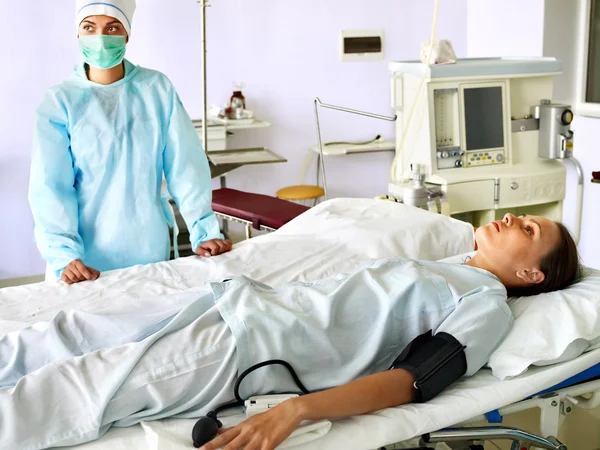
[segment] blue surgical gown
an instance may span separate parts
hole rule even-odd
[[[221,237],[217,218],[211,208],[212,188],[209,165],[194,127],[173,86],[166,76],[158,72],[142,68],[125,61],[125,78],[107,87],[88,81],[83,63],[69,79],[47,91],[37,112],[30,181],[29,198],[35,224],[35,240],[42,255],[58,277],[69,262],[78,259],[97,270],[103,271],[168,260],[170,252],[168,205],[161,190],[164,173],[169,192],[176,203],[188,227],[193,248],[208,240]]]

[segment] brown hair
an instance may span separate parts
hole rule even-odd
[[[565,288],[581,279],[581,271],[578,251],[577,246],[567,228],[562,224],[557,222],[560,234],[559,243],[552,251],[541,260],[540,265],[540,269],[544,274],[544,280],[540,283],[525,287],[507,288],[509,296],[528,296],[555,291]]]

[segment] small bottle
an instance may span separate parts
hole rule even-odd
[[[246,105],[245,98],[243,95],[241,90],[237,90],[239,91],[234,91],[230,99],[232,106],[235,98],[239,99],[241,102],[243,109],[246,109]]]
[[[238,97],[234,97],[232,100],[231,106],[232,110],[231,117],[233,119],[242,119],[244,114],[244,110],[242,100]]]

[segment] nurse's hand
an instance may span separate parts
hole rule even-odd
[[[74,260],[66,266],[61,276],[61,280],[70,285],[84,281],[92,281],[98,279],[100,275],[100,272],[92,268],[85,265],[79,260]]]
[[[273,450],[289,437],[292,432],[300,425],[301,421],[296,409],[291,401],[286,401],[263,413],[255,415],[236,426],[228,429],[219,430],[220,435],[208,443],[203,446],[200,450],[215,450],[222,447],[225,450],[238,450],[242,448],[245,450]]]
[[[201,256],[208,257],[214,256],[231,251],[232,247],[232,242],[219,239],[213,239],[203,243],[196,248],[196,254]]]

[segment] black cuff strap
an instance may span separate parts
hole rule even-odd
[[[451,335],[443,332],[438,333],[434,337],[431,330],[414,339],[404,350],[400,356],[395,360],[390,369],[403,369],[408,371],[415,377],[415,402],[425,402],[430,400],[464,375],[467,369],[467,363],[463,345]]]

